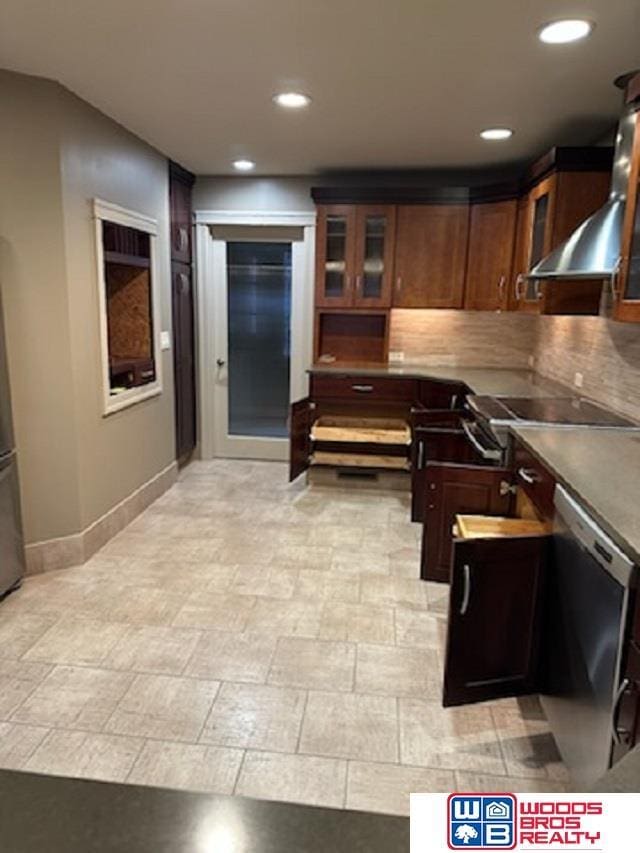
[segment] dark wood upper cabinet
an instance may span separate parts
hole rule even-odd
[[[398,205],[395,256],[395,282],[392,306],[402,308],[461,308],[463,304],[464,285],[469,225],[469,205]]]
[[[480,310],[505,310],[508,306],[508,296],[512,267],[516,226],[517,201],[513,199],[492,203],[474,204],[471,208],[468,255],[465,292],[465,308]]]
[[[610,183],[610,172],[601,170],[592,172],[578,171],[556,172],[543,179],[532,188],[519,208],[514,269],[512,281],[511,305],[517,310],[529,313],[556,314],[598,314],[602,284],[602,280],[564,280],[560,282],[531,280],[525,276],[541,260],[569,237],[576,228],[606,201]]]
[[[289,426],[290,438],[290,456],[289,481],[294,480],[308,469],[310,463],[311,449],[311,430],[313,415],[313,407],[308,397],[293,403],[290,408],[290,422]]]
[[[443,705],[451,706],[535,692],[537,685],[539,617],[544,570],[548,539],[542,536],[498,539],[456,540],[454,544],[444,681]]]
[[[511,469],[479,465],[455,464],[436,462],[427,462],[425,477],[425,505],[423,533],[421,575],[422,579],[445,582],[450,580],[454,517],[459,513],[468,514],[507,515],[510,509],[512,496],[509,490],[503,487],[511,484],[512,474]]]
[[[323,308],[388,308],[391,301],[395,228],[395,207],[370,205],[329,205],[318,208],[316,264],[316,306]]]
[[[640,111],[636,116],[634,141],[623,228],[621,251],[621,260],[614,315],[615,319],[640,323]]]

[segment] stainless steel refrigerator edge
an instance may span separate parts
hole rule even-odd
[[[0,597],[19,585],[25,570],[24,545],[21,518],[17,461],[12,420],[10,390],[7,365],[4,325],[0,309]]]

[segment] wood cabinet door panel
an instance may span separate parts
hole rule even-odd
[[[193,284],[191,266],[174,261],[171,265],[172,281],[173,350],[174,370],[175,415],[176,437],[176,455],[179,460],[186,458],[196,445],[196,388],[195,365],[195,328]]]
[[[449,582],[453,537],[452,530],[456,514],[460,513],[467,514],[508,515],[511,505],[511,493],[502,494],[501,483],[511,481],[511,469],[477,465],[468,465],[431,462],[426,465],[426,503],[424,517],[421,565],[421,577],[426,580]]]
[[[170,179],[170,204],[171,226],[171,256],[173,260],[179,261],[187,264],[191,262],[191,241],[192,237],[191,230],[191,186],[172,175]]]
[[[514,247],[517,207],[516,199],[498,202],[475,204],[471,207],[468,257],[465,290],[465,307],[469,309],[494,311],[500,309],[505,310],[508,306],[508,291],[511,275]]]
[[[451,382],[428,379],[420,379],[418,382],[418,395],[419,403],[427,409],[454,409],[462,405],[464,396],[468,390],[464,384],[459,382]]]
[[[443,705],[447,706],[464,704],[532,692],[536,689],[538,656],[539,610],[543,573],[548,544],[547,537],[496,539],[455,541],[452,568],[444,683]]]
[[[338,375],[311,375],[311,395],[313,399],[339,399],[373,401],[385,400],[412,403],[416,402],[416,381],[412,379],[379,377],[368,375],[336,374]]]
[[[463,300],[469,221],[469,209],[467,205],[400,205],[397,209],[395,264],[395,283],[393,299],[394,307],[413,308],[461,308]]]
[[[293,481],[309,468],[311,451],[311,430],[313,415],[313,407],[308,397],[293,403],[290,408],[290,422],[289,426],[290,438],[290,455],[289,482]]]
[[[396,222],[395,206],[358,205],[356,209],[354,307],[363,308],[389,308],[391,304]]]
[[[425,507],[428,500],[426,471],[428,462],[449,462],[462,464],[466,463],[477,462],[477,455],[463,430],[456,425],[433,425],[431,426],[416,426],[412,433],[412,494],[411,519],[415,522],[425,522]],[[461,415],[457,415],[459,421]]]

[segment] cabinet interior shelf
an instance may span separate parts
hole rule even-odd
[[[410,467],[406,457],[349,453],[339,453],[316,451],[311,458],[311,464],[315,466],[322,466],[345,467],[375,469],[389,469],[405,471],[409,471]]]
[[[108,250],[104,252],[104,259],[106,263],[110,263],[145,268],[150,268],[150,258],[142,256],[122,253],[120,252]]]
[[[312,427],[311,434],[312,440],[317,441],[357,443],[408,446],[411,442],[411,430],[405,421],[394,419],[388,419],[336,417],[323,416],[316,421]]]

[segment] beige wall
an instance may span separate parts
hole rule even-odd
[[[538,372],[571,386],[576,372],[583,373],[584,383],[581,393],[618,411],[640,420],[640,329],[637,324],[615,322],[601,317],[539,317],[537,323],[535,354],[535,365]]]
[[[90,202],[96,197],[153,217],[158,221],[157,266],[160,283],[162,329],[171,329],[168,185],[167,160],[121,127],[70,93],[63,90],[61,94],[61,159],[66,260],[71,324],[71,343],[74,374],[81,511],[80,524],[84,528],[169,464],[174,459],[173,383],[171,351],[162,352],[163,391],[161,395],[105,417],[102,413],[101,361],[99,329],[99,311],[94,229]]]
[[[65,535],[76,531],[80,515],[77,470],[77,429],[74,416],[73,368],[69,346],[70,322],[65,259],[58,135],[59,86],[47,82],[0,71],[0,101],[2,108],[0,127],[0,279],[4,307],[8,362],[12,388],[13,416],[19,460],[24,527],[28,542]]]
[[[163,353],[163,395],[103,418],[95,234],[90,201],[96,196],[154,217],[158,220],[158,261],[163,329],[170,329],[170,301],[167,160],[144,143],[56,83],[0,71],[0,100],[4,107],[0,126],[0,274],[5,307],[8,351],[26,539],[30,543],[78,533],[165,468],[174,458],[173,398],[171,352]]]
[[[310,194],[311,187],[319,181],[311,177],[290,177],[268,178],[236,177],[205,177],[197,177],[193,195],[194,210],[221,210],[240,211],[315,212],[315,207]]]

